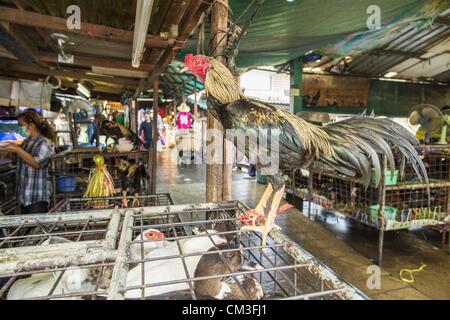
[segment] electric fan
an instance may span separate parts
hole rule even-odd
[[[418,133],[423,132],[424,136],[424,142],[428,144],[430,142],[432,134],[442,129],[444,122],[444,118],[442,112],[436,107],[430,104],[421,104],[415,107],[414,107],[409,116],[408,121],[410,127],[420,125]]]

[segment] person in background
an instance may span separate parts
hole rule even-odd
[[[164,146],[166,145],[165,132],[165,126],[162,118],[160,114],[158,112],[157,119],[157,124],[159,135],[159,143],[162,145],[160,146]]]
[[[150,148],[152,144],[152,136],[153,132],[151,118],[150,114],[146,113],[144,117],[145,118],[144,122],[142,122],[140,127],[139,130],[139,135],[140,137],[143,132],[144,136],[144,145],[146,149]]]
[[[249,164],[248,171],[249,176],[252,177],[256,177],[256,166],[252,164]]]
[[[50,202],[51,190],[48,167],[49,158],[54,154],[54,149],[52,142],[55,138],[55,134],[54,130],[47,121],[43,120],[36,111],[29,109],[18,116],[19,124],[27,137],[24,141],[21,146],[10,144],[0,148],[0,151],[5,151],[17,155],[16,174],[17,200],[21,208],[21,214],[43,213],[48,212],[48,207]]]

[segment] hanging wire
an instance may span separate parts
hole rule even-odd
[[[204,19],[199,28],[199,38],[197,48],[197,54],[201,54],[204,55],[205,49],[204,51],[205,39],[205,22]]]
[[[213,41],[219,32],[225,33],[215,46],[209,53],[210,56],[215,52],[217,48],[230,34],[235,33],[238,35],[231,45],[227,48],[227,52],[225,54],[226,58],[233,60],[237,54],[236,48],[237,49],[241,41],[247,30],[255,18],[258,11],[265,0],[253,0],[246,8],[236,21],[236,23],[232,23],[232,27],[225,31],[224,30],[220,30],[211,38],[210,43]],[[249,12],[251,8],[254,8],[253,12],[249,18],[243,23],[243,27],[240,29],[238,25],[243,17]],[[220,0],[217,1],[223,4]]]
[[[237,49],[244,35],[246,35],[247,31],[247,30],[254,20],[261,6],[265,1],[266,0],[254,0],[251,5],[255,4],[253,12],[250,17],[246,20],[241,29],[242,30],[237,30],[237,37],[233,43],[232,43],[228,49],[228,53],[230,56],[230,58],[234,59],[237,54]],[[250,10],[249,8],[248,6],[248,10]]]

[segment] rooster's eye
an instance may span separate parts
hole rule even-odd
[[[198,65],[198,61],[197,60],[193,62],[195,63],[193,64]]]

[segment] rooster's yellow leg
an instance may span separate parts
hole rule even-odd
[[[262,234],[262,245],[266,245],[267,241],[267,237],[274,227],[276,227],[275,222],[276,217],[278,210],[279,207],[284,194],[285,188],[284,184],[283,186],[280,190],[275,193],[272,202],[271,207],[266,220]]]
[[[264,209],[266,208],[267,204],[268,201],[273,192],[273,189],[272,184],[269,183],[263,195],[254,210],[258,215],[264,215]]]
[[[139,195],[138,193],[134,193],[133,199],[132,202],[132,207],[138,207],[142,204],[140,204]]]
[[[255,209],[251,209],[248,211],[244,213],[244,217],[251,223],[252,223],[253,227],[256,227],[256,220],[258,217],[262,217],[266,214],[264,214],[264,210],[267,206],[267,203],[273,192],[273,189],[272,184],[269,183],[269,184],[266,189],[266,190],[256,206]],[[246,228],[242,230],[246,230],[251,231],[257,231],[255,230],[251,230],[247,228],[243,227]]]
[[[127,196],[127,192],[128,191],[124,190],[122,192],[122,208],[127,208],[128,206]]]

